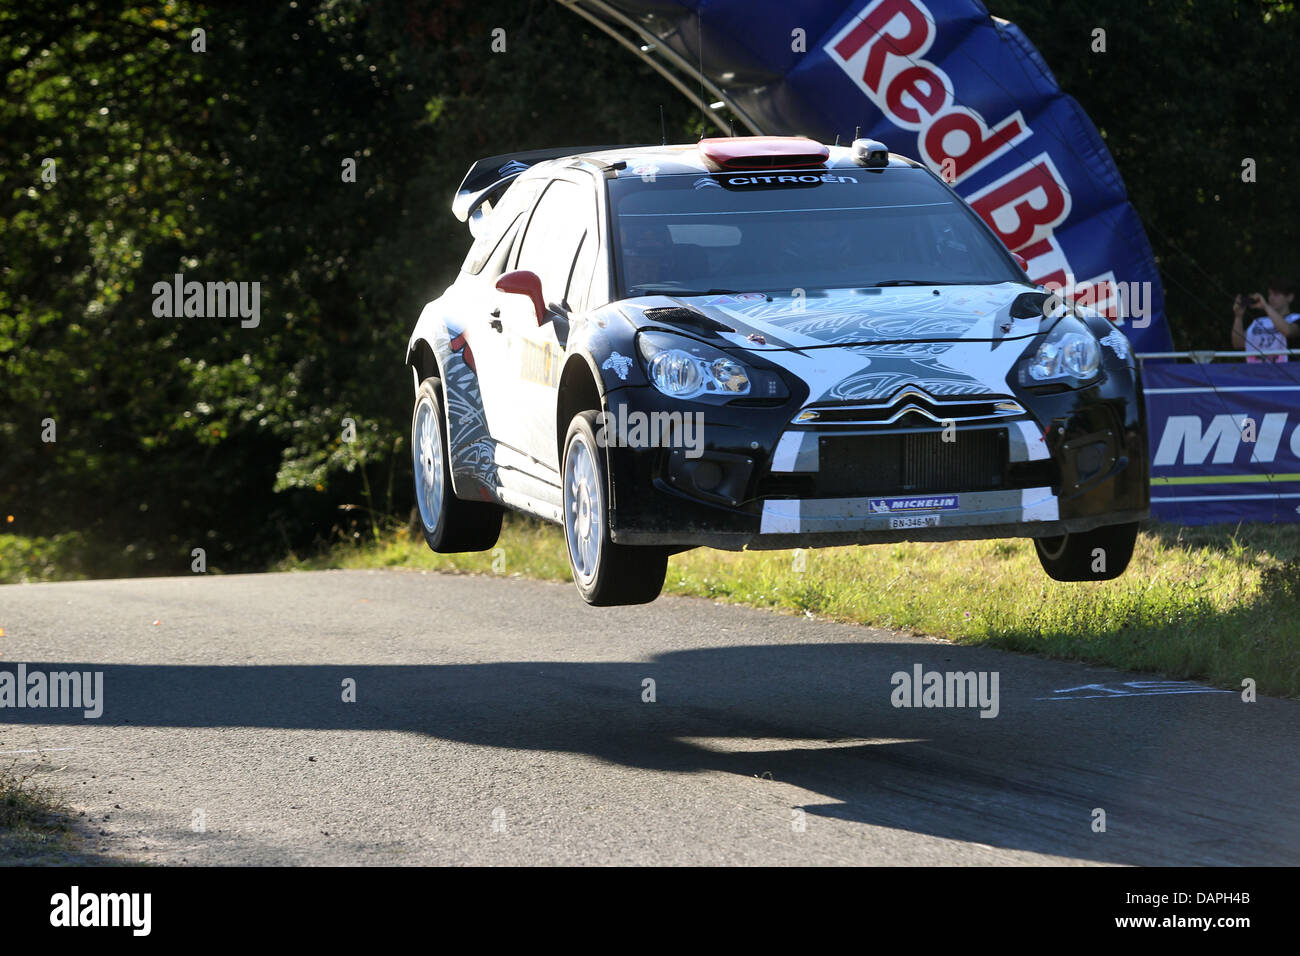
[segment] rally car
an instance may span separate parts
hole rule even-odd
[[[415,391],[412,437],[416,499],[426,541],[438,552],[485,550],[495,545],[507,507],[561,524],[577,589],[590,605],[644,603],[660,594],[670,554],[694,547],[773,549],[911,540],[1031,537],[1046,573],[1063,582],[1113,578],[1127,567],[1139,522],[1150,513],[1147,438],[1139,371],[1125,335],[1107,319],[1033,286],[1019,261],[942,178],[870,139],[832,147],[801,137],[727,137],[685,145],[543,150],[491,157],[471,166],[452,204],[475,238],[456,281],[424,308],[406,349]]]

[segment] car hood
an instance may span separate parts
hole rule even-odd
[[[1023,283],[1002,283],[994,285],[919,286],[824,290],[777,295],[758,292],[677,297],[666,295],[648,296],[625,301],[628,311],[641,313],[643,324],[675,325],[689,331],[699,331],[698,323],[664,310],[690,310],[727,329],[709,329],[730,345],[756,351],[957,340],[990,342],[1033,336],[1042,329],[1042,313],[1016,310],[1024,318],[1012,318],[1012,306],[1019,297],[1036,291]]]
[[[1008,378],[1034,337],[1068,311],[1061,306],[1047,319],[1034,308],[1012,308],[1018,298],[1035,291],[1024,283],[971,286],[925,286],[877,289],[816,291],[803,298],[755,293],[687,297],[651,296],[623,302],[624,310],[638,326],[674,327],[725,346],[761,354],[801,378],[810,388],[809,402],[882,401],[905,387],[920,388],[932,396],[1004,395],[1012,391]],[[1041,308],[1041,298],[1029,300]]]

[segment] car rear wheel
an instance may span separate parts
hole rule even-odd
[[[422,382],[417,392],[412,422],[412,444],[416,501],[425,540],[432,550],[439,553],[482,551],[493,548],[499,537],[504,511],[494,503],[465,501],[455,496],[452,486],[446,440],[444,436],[440,380],[431,376]]]
[[[1120,576],[1129,564],[1137,536],[1138,524],[1135,522],[1101,527],[1085,532],[1035,539],[1035,546],[1042,568],[1055,580],[1068,582],[1109,580]]]
[[[573,416],[566,436],[562,466],[563,488],[563,520],[567,549],[574,581],[583,600],[594,606],[631,605],[652,602],[662,591],[670,548],[619,545],[610,540],[605,459],[596,439],[597,412],[586,411]]]

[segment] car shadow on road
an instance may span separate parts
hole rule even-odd
[[[998,717],[982,719],[974,708],[898,708],[891,701],[891,674],[920,663],[925,670],[994,670],[1007,659],[984,649],[928,644],[823,643],[779,646],[736,646],[671,652],[644,662],[529,662],[429,665],[339,665],[159,666],[27,662],[28,671],[103,671],[103,716],[89,721],[77,710],[23,708],[0,711],[3,722],[17,724],[399,731],[486,747],[580,754],[613,764],[669,773],[722,773],[794,785],[819,796],[793,807],[817,816],[971,843],[1090,861],[1137,864],[1300,864],[1300,819],[1286,810],[1300,769],[1294,733],[1292,703],[1270,700],[1245,708],[1234,694],[1190,694],[1126,699],[1043,700],[1052,689],[1001,681]],[[1106,832],[1096,830],[1097,808],[1106,811]],[[349,681],[355,681],[355,703],[343,700]],[[647,701],[647,679],[654,681],[654,702]]]

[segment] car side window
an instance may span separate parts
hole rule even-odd
[[[598,241],[594,219],[581,239],[581,243],[568,285],[566,295],[566,303],[573,312],[581,312],[587,310],[589,298],[589,291],[598,250]]]
[[[505,233],[487,258],[480,274],[489,282],[493,282],[506,271],[506,267],[510,254],[517,244],[520,231],[525,218],[525,214],[521,213],[513,219]]]
[[[541,280],[544,296],[548,303],[563,303],[568,295],[579,290],[570,280],[574,273],[575,260],[583,243],[583,237],[588,231],[595,232],[595,206],[590,191],[566,180],[555,180],[548,187],[537,204],[523,237],[515,268],[535,272]],[[586,287],[579,291],[585,301]]]
[[[510,247],[502,241],[520,219],[544,183],[541,179],[517,181],[509,187],[489,215],[483,230],[474,240],[461,270],[478,275],[489,260],[495,258],[494,254]]]

